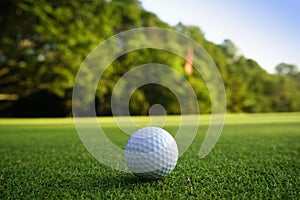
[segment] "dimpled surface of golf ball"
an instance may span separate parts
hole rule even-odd
[[[135,132],[129,139],[127,142],[125,150],[125,160],[128,167],[136,176],[147,179],[159,179],[164,177],[168,175],[175,168],[178,158],[178,148],[176,142],[172,136],[168,132],[161,128],[155,127],[144,127]]]

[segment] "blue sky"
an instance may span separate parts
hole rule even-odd
[[[203,0],[140,0],[143,7],[147,10],[157,14],[159,18],[171,25],[176,25],[179,21],[187,25],[195,25],[200,27],[208,40],[212,41],[219,44],[225,39],[231,39],[239,49],[242,54],[257,61],[260,65],[270,73],[274,73],[274,67],[281,62],[297,65],[300,70],[300,1],[296,0]]]

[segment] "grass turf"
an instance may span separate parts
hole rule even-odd
[[[208,126],[208,116],[204,116],[197,136],[188,151],[180,158],[176,167],[170,175],[161,180],[147,181],[138,179],[133,175],[113,170],[99,162],[90,155],[82,144],[74,127],[72,119],[0,119],[0,199],[16,199],[20,198],[31,199],[35,198],[44,199],[86,199],[90,198],[103,199],[236,199],[297,199],[300,195],[300,162],[299,158],[300,148],[300,113],[286,113],[282,114],[231,114],[227,116],[226,122],[220,139],[215,147],[209,155],[203,159],[199,159],[198,155],[202,140]],[[113,125],[112,118],[100,118],[104,126],[105,131],[109,132],[112,139],[117,138],[116,143],[124,148],[128,136],[124,136],[117,127]],[[171,117],[165,128],[171,132],[176,130],[178,117]],[[140,117],[136,120],[145,125],[147,118]]]

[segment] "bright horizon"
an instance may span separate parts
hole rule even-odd
[[[193,25],[197,26],[204,32],[206,39],[218,44],[222,43],[225,39],[229,39],[238,47],[241,54],[258,62],[260,66],[270,73],[274,73],[276,65],[282,62],[289,64],[293,64],[300,68],[300,25],[299,21],[300,17],[300,3],[296,0],[263,1],[257,0],[253,0],[249,3],[244,0],[237,1],[213,0],[209,1],[197,0],[182,1],[174,0],[140,0],[144,9],[154,13],[162,20],[173,26],[180,22],[186,25]]]

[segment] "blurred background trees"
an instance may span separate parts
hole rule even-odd
[[[215,44],[206,40],[204,34],[199,27],[185,25],[180,23],[173,28],[162,21],[154,14],[143,9],[140,3],[136,0],[96,0],[84,1],[30,0],[1,0],[0,6],[0,117],[46,117],[71,116],[71,98],[74,79],[78,69],[87,54],[102,41],[113,35],[125,30],[145,26],[170,28],[186,34],[201,44],[213,59],[220,71],[226,88],[227,100],[227,107],[229,112],[271,112],[300,111],[300,73],[295,65],[280,63],[275,68],[278,74],[270,74],[263,70],[259,64],[253,60],[240,55],[237,48],[232,41],[226,40],[221,44]],[[121,57],[115,61],[103,77],[96,94],[96,109],[98,115],[111,115],[110,103],[111,93],[116,82],[126,71],[140,64],[155,61],[171,66],[183,74],[184,59],[174,56],[167,52],[159,52],[149,49],[143,49]],[[165,106],[167,112],[171,114],[180,114],[180,108],[173,94],[165,88],[159,86],[149,87],[145,86],[136,91],[132,97],[130,108],[132,114],[147,114],[149,108],[152,104],[159,103]],[[210,113],[210,101],[207,89],[199,74],[195,73],[188,78],[198,97],[201,112]]]

